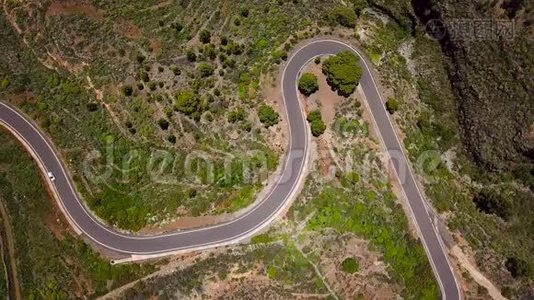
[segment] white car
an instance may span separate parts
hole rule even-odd
[[[47,174],[50,180],[52,181],[56,180],[55,179],[54,175],[50,172],[47,172]]]

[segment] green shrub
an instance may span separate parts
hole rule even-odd
[[[509,271],[512,276],[512,277],[516,278],[524,276],[528,274],[529,272],[529,268],[527,262],[521,259],[519,259],[515,257],[510,257],[506,259],[505,266],[508,271]]]
[[[308,114],[307,120],[310,122],[311,130],[313,136],[317,137],[324,133],[326,129],[326,126],[322,119],[321,114],[319,110],[314,110]]]
[[[196,55],[195,51],[192,49],[190,49],[186,51],[186,56],[188,61],[192,62],[196,61],[197,56]]]
[[[122,88],[122,93],[126,96],[131,96],[133,94],[133,90],[132,86],[128,85],[124,85]]]
[[[229,112],[228,117],[228,121],[232,123],[233,123],[244,120],[246,116],[244,109],[242,107],[238,107],[236,110]]]
[[[204,63],[200,63],[197,68],[201,77],[207,77],[212,75],[214,71],[213,67],[211,64],[203,62]]]
[[[258,116],[261,123],[267,128],[276,124],[279,122],[279,114],[271,107],[267,105],[263,105],[259,107],[258,112]]]
[[[389,98],[386,103],[386,108],[389,113],[392,114],[397,111],[400,107],[400,103],[397,99],[393,98]]]
[[[169,122],[165,119],[164,118],[161,118],[158,120],[158,124],[162,130],[167,130],[169,126]]]
[[[349,258],[344,259],[341,265],[341,267],[344,272],[352,274],[358,271],[359,269],[359,263],[356,259],[352,257],[347,257]]]
[[[205,45],[203,49],[203,53],[205,57],[210,58],[208,59],[213,60],[216,58],[217,54],[216,50],[214,45],[210,43],[210,44]]]
[[[207,30],[202,30],[199,34],[199,39],[202,43],[206,44],[210,42],[211,40],[211,32]]]
[[[178,92],[176,96],[175,106],[176,110],[183,113],[187,115],[191,115],[197,111],[199,107],[200,101],[198,95],[196,95],[193,91],[189,90],[183,90],[179,92]]]
[[[363,73],[363,72],[359,64],[359,60],[354,53],[347,51],[343,51],[329,58],[324,61],[322,68],[323,73],[327,76],[327,81],[340,95],[348,96],[353,93],[356,88]]]
[[[357,16],[361,16],[362,13],[364,9],[368,7],[368,4],[366,0],[352,0],[351,3],[352,1],[354,12],[355,12]]]
[[[319,89],[317,78],[314,74],[310,73],[305,73],[303,74],[302,74],[299,80],[298,87],[302,94],[308,96],[315,92]]]

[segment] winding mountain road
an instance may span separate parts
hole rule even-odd
[[[56,179],[48,182],[62,210],[76,231],[86,236],[103,247],[131,256],[132,260],[166,255],[191,250],[197,250],[236,243],[247,239],[266,227],[292,203],[304,181],[309,154],[309,129],[298,99],[297,84],[299,75],[304,65],[317,56],[335,54],[346,49],[355,53],[361,58],[361,64],[364,71],[360,84],[365,95],[377,129],[383,145],[393,159],[391,160],[412,213],[410,217],[414,220],[428,257],[441,289],[443,299],[458,299],[462,297],[443,244],[427,212],[424,199],[418,188],[402,147],[374,79],[367,59],[352,47],[339,41],[323,39],[310,42],[298,49],[289,59],[284,70],[281,83],[289,132],[289,145],[283,168],[275,183],[254,206],[242,215],[231,221],[212,226],[152,236],[138,236],[121,233],[110,228],[98,221],[87,208],[76,190],[70,177],[48,138],[25,116],[5,103],[0,102],[0,123],[15,135],[21,141],[37,162],[43,173],[52,172]]]

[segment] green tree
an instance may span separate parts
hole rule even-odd
[[[279,115],[271,106],[265,105],[263,105],[259,107],[258,112],[258,117],[261,123],[267,128],[276,124],[279,122]]]
[[[199,35],[199,38],[201,42],[205,44],[210,43],[211,39],[211,32],[207,30],[202,30]]]
[[[331,18],[332,23],[336,23],[349,28],[353,28],[355,26],[355,22],[357,17],[355,12],[352,8],[345,6],[336,6],[332,11],[330,15],[330,20]]]
[[[197,112],[199,107],[200,101],[199,97],[193,91],[189,90],[181,90],[176,94],[175,109],[178,111],[183,113],[187,115],[191,115]]]
[[[203,62],[204,63],[200,63],[197,68],[201,77],[207,77],[212,75],[214,71],[213,67],[211,64]]]
[[[347,96],[353,93],[356,88],[363,73],[363,72],[359,64],[359,60],[354,53],[347,51],[343,51],[331,57],[330,57],[324,61],[322,68],[323,73],[327,76],[327,81],[340,95]]]
[[[312,111],[308,114],[307,119],[310,124],[311,130],[313,136],[317,137],[324,133],[326,129],[326,126],[322,119],[322,118],[321,114],[319,110],[315,110],[313,111]]]
[[[393,98],[389,98],[386,103],[386,108],[389,113],[392,114],[397,111],[400,107],[400,103],[397,99]]]
[[[358,261],[354,258],[353,257],[349,257],[345,259],[344,259],[341,265],[342,269],[344,272],[352,274],[358,271],[359,269],[359,265]]]
[[[302,94],[308,96],[315,92],[319,89],[317,78],[314,74],[310,73],[303,73],[299,80],[298,87]]]

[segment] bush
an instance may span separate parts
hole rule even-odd
[[[190,49],[186,51],[186,56],[188,61],[192,62],[196,61],[197,56],[196,55],[195,51],[191,49]]]
[[[6,76],[0,83],[0,91],[6,90],[9,87],[10,83],[9,79]]]
[[[122,88],[122,93],[126,96],[131,96],[133,93],[133,88],[129,85],[124,85]]]
[[[208,59],[213,60],[216,58],[217,54],[216,50],[214,45],[210,43],[210,44],[205,45],[203,49],[203,53],[205,57],[210,58]]]
[[[90,102],[86,104],[88,111],[93,112],[97,110],[98,110],[98,103],[94,102]]]
[[[528,265],[526,261],[519,259],[515,257],[510,257],[506,259],[505,265],[506,269],[511,273],[512,277],[516,278],[524,276],[528,274]]]
[[[400,107],[400,104],[398,100],[394,98],[389,98],[386,103],[386,108],[389,113],[392,114],[397,111]]]
[[[170,143],[175,144],[176,142],[176,136],[174,135],[169,135],[167,138],[167,139]]]
[[[359,269],[359,265],[358,261],[354,258],[353,257],[349,257],[342,261],[341,267],[344,272],[352,274],[358,271]]]
[[[353,93],[356,88],[363,73],[363,72],[359,64],[359,60],[356,55],[349,51],[343,51],[329,58],[324,61],[322,68],[323,73],[327,76],[327,81],[340,95],[347,96]]]
[[[202,30],[199,35],[199,38],[202,43],[205,44],[209,43],[211,40],[211,32],[207,30]]]
[[[197,68],[201,77],[207,77],[212,75],[214,71],[213,67],[211,64],[202,62],[204,63],[200,63]]]
[[[352,28],[355,26],[355,22],[357,17],[355,12],[352,8],[345,6],[339,6],[335,8],[334,8],[331,13],[330,15],[331,23],[336,23],[343,26],[350,28]]]
[[[314,74],[310,73],[303,73],[299,80],[298,87],[302,94],[308,96],[315,92],[319,89],[317,78]]]
[[[307,117],[308,122],[310,122],[311,130],[313,136],[317,137],[324,133],[326,129],[326,126],[322,119],[321,114],[319,110],[314,110],[309,113]]]
[[[478,209],[483,212],[489,214],[494,214],[506,220],[509,218],[512,212],[512,205],[510,200],[499,194],[495,191],[491,189],[484,189],[477,194],[473,199],[473,201]]]
[[[173,28],[177,31],[175,32],[179,32],[182,31],[183,27],[183,25],[177,22],[175,22],[171,24],[171,28]]]
[[[144,82],[148,82],[150,81],[150,77],[147,71],[142,69],[141,69],[138,74],[139,78],[140,79]]]
[[[355,12],[357,16],[361,16],[362,13],[364,9],[368,7],[368,4],[366,0],[352,0],[353,7]]]
[[[200,102],[199,98],[193,91],[189,90],[183,90],[178,92],[176,96],[175,107],[176,110],[185,114],[190,115],[194,114],[198,110]]]
[[[175,65],[171,65],[171,67],[170,68],[174,75],[178,76],[181,75],[181,70]]]
[[[164,118],[161,118],[158,120],[158,124],[162,130],[167,130],[169,126],[169,122],[165,119]]]
[[[279,114],[271,107],[267,105],[263,105],[259,107],[258,112],[258,117],[261,123],[267,128],[276,124],[279,122]]]
[[[234,123],[238,121],[243,121],[245,118],[245,112],[243,108],[239,107],[236,110],[229,112],[228,117],[228,121],[232,123]]]

